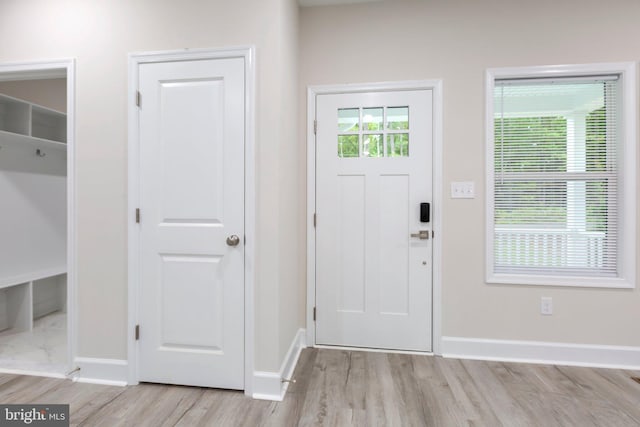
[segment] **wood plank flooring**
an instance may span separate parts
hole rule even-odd
[[[284,401],[279,403],[249,399],[240,392],[151,384],[144,384],[124,388],[77,383],[57,379],[0,374],[0,403],[69,403],[71,407],[71,425],[78,426],[331,426],[575,426],[640,426],[640,384],[630,378],[640,373],[631,371],[445,359],[437,357],[320,349],[304,349],[294,375],[297,381],[290,386]]]

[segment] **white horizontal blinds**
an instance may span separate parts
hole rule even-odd
[[[602,78],[518,80],[498,80],[495,85],[494,100],[494,164],[495,168],[494,209],[494,273],[524,273],[528,274],[614,277],[618,275],[618,154],[617,150],[618,108],[618,79],[607,76]]]

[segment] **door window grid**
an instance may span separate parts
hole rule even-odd
[[[367,157],[409,157],[409,107],[405,106],[393,107],[372,107],[362,108],[358,107],[338,109],[337,114],[338,138],[338,157],[342,158]]]

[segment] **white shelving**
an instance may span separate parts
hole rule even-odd
[[[1,335],[17,333],[31,330],[33,326],[32,284],[28,282],[3,289],[0,293],[0,325]]]
[[[26,101],[0,94],[0,144],[27,144],[41,148],[66,149],[67,134],[66,123],[66,114],[31,103]]]
[[[39,280],[44,279],[50,277],[57,276],[66,273],[66,266],[58,266],[58,267],[36,271],[32,271],[27,273],[8,277],[0,277],[0,289],[2,289],[25,283]]]
[[[0,326],[0,336],[32,330],[34,319],[52,312],[66,309],[66,143],[67,139],[66,114],[15,98],[0,94],[0,198],[3,204],[3,216],[0,225]]]
[[[66,273],[52,276],[42,277],[27,282],[14,284],[0,289],[0,336],[33,330],[33,320],[57,311],[66,311]]]

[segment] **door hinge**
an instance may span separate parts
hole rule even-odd
[[[313,307],[313,321],[316,321],[316,307]]]
[[[314,228],[316,228],[317,220],[317,215],[315,212],[313,215],[313,224]]]
[[[140,223],[141,214],[140,213],[140,208],[136,208],[135,215],[135,217],[136,223]]]
[[[314,120],[314,135],[318,134],[317,133],[317,120]]]
[[[435,233],[433,229],[431,235],[432,233],[432,240],[435,236]]]
[[[135,340],[139,340],[140,334],[140,327],[141,326],[137,325],[135,327]]]
[[[137,107],[140,107],[141,105],[141,95],[140,91],[136,91],[136,95],[135,102]]]

